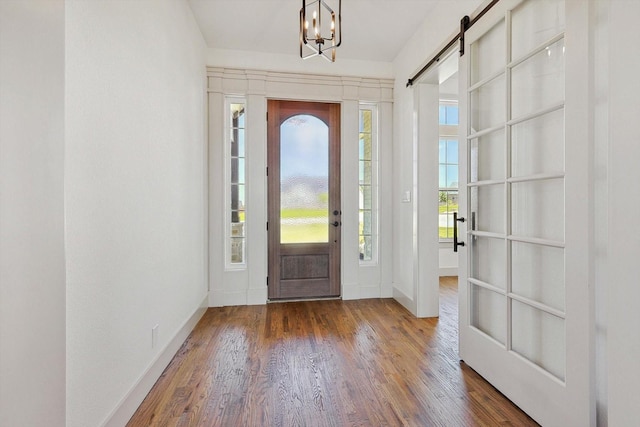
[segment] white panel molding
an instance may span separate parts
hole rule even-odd
[[[393,102],[393,90],[394,80],[390,79],[343,77],[326,75],[290,73],[267,71],[212,67],[207,67],[208,85],[208,91],[229,94],[260,94],[270,97],[279,97],[300,99],[334,101],[353,100],[383,102]]]
[[[378,103],[378,189],[378,227],[377,254],[380,289],[380,297],[384,298],[393,297],[393,255],[394,251],[393,240],[394,217],[393,212],[393,155],[393,103],[385,101]]]
[[[208,203],[209,281],[209,307],[222,306],[224,301],[222,287],[221,274],[224,270],[225,258],[224,242],[219,237],[225,235],[223,218],[225,213],[219,208],[220,202],[223,198],[225,193],[223,188],[224,178],[215,176],[216,171],[224,171],[223,145],[218,142],[224,139],[224,97],[219,93],[213,92],[208,94],[208,116],[207,120],[208,130],[208,190],[209,194]],[[212,85],[212,80],[208,78],[208,84]]]
[[[247,101],[247,122],[249,126],[246,131],[245,140],[251,143],[246,146],[247,196],[247,217],[246,221],[247,243],[247,299],[245,304],[251,305],[264,304],[267,300],[267,290],[266,279],[268,268],[268,244],[265,224],[268,218],[267,209],[267,177],[265,171],[267,160],[267,123],[265,119],[267,110],[264,82],[264,72],[248,72],[249,83],[248,88],[250,92],[246,97]]]
[[[105,427],[118,427],[126,425],[163,372],[195,327],[206,311],[209,304],[209,296],[207,295],[193,313],[183,324],[172,338],[144,372],[125,396],[116,406],[106,419],[101,425]]]
[[[350,292],[349,285],[353,284],[357,286],[361,284],[359,268],[359,249],[358,245],[359,231],[359,170],[358,166],[359,160],[358,148],[359,128],[359,104],[357,100],[348,99],[342,102],[341,113],[341,212],[341,280],[345,289]],[[346,86],[350,84],[358,84],[354,79],[343,79],[345,96],[348,91],[353,96],[357,96],[355,86]],[[358,290],[355,295],[360,295]]]

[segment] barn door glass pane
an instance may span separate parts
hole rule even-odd
[[[564,172],[564,110],[560,109],[520,123],[511,127],[511,172],[513,177],[523,177],[528,175],[547,174],[558,174]]]
[[[564,216],[564,178],[559,178],[552,179],[520,182],[512,184],[512,235],[560,241],[564,240]]]
[[[512,242],[512,293],[542,303],[557,310],[564,311],[565,304],[564,279],[565,275],[564,252],[563,248],[520,242]]]
[[[564,315],[565,305],[565,132],[564,111],[565,85],[564,2],[556,0],[541,2],[524,2],[512,12],[512,29],[511,52],[514,66],[510,69],[511,119],[517,123],[509,127],[510,153],[510,176],[517,179],[509,184],[510,202],[508,220],[510,224],[510,276],[511,349],[547,371],[561,380],[565,378],[566,336]]]
[[[471,112],[470,120],[471,126],[471,133],[474,133],[503,124],[505,116],[505,79],[503,75],[481,86],[473,91],[470,96]]]
[[[472,224],[473,230],[498,233],[504,234],[505,230],[505,203],[504,184],[495,184],[476,187],[472,187],[470,191],[470,199],[472,215]]]
[[[541,109],[550,107],[564,101],[564,38],[546,47],[544,49],[522,63],[514,67],[512,71],[512,117],[516,118],[533,113]]]
[[[542,1],[525,1],[514,10],[512,14],[512,58],[517,59],[524,56],[544,42],[563,32],[565,27],[565,9],[564,0],[546,0]]]
[[[470,277],[495,287],[506,290],[506,276],[504,266],[507,260],[504,239],[491,238],[482,236],[474,236],[471,240],[471,247],[472,257],[470,267]]]
[[[558,378],[564,381],[565,371],[565,362],[564,357],[566,345],[565,336],[564,320],[528,305],[514,300],[512,304],[512,349]]]
[[[502,20],[475,42],[471,45],[471,54],[473,58],[473,66],[471,70],[471,85],[474,85],[500,72],[504,72],[505,45],[505,21]]]
[[[472,232],[482,234],[470,236],[470,278],[469,289],[471,325],[502,344],[507,345],[507,276],[506,271],[507,256],[505,238],[507,223],[506,209],[505,138],[504,124],[506,119],[506,77],[505,22],[501,22],[471,44],[470,64],[470,81],[473,88],[469,93],[470,109],[468,135],[484,132],[479,136],[473,136],[468,142],[469,169],[468,182],[479,184],[468,187],[469,213],[468,226]],[[487,133],[482,131],[493,129]]]
[[[329,224],[329,128],[322,120],[310,115],[296,115],[283,122],[280,129],[280,181],[281,185],[280,202],[281,244],[304,243],[327,243],[329,234],[328,230]]]
[[[497,180],[505,178],[505,133],[503,128],[499,130],[483,135],[470,141],[470,160],[471,172],[469,177],[471,182],[490,180]]]
[[[502,344],[506,344],[506,300],[505,296],[479,286],[471,285],[471,290],[470,294],[471,300],[471,324],[478,329]]]

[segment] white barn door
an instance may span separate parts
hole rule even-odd
[[[502,0],[465,33],[465,53],[460,62],[460,92],[461,128],[461,176],[459,238],[466,243],[460,250],[460,358],[543,426],[587,426],[594,423],[589,371],[591,361],[589,268],[588,167],[588,134],[586,88],[586,68],[580,70],[586,58],[587,2],[566,0]]]

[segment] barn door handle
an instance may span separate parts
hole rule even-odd
[[[458,246],[465,246],[465,242],[459,242],[458,239],[458,229],[457,222],[465,222],[465,218],[463,217],[458,218],[457,213],[458,212],[454,212],[453,215],[454,219],[453,230],[453,248],[454,252],[458,252]]]

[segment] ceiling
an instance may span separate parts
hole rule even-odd
[[[200,28],[209,47],[214,48],[299,55],[299,12],[302,4],[300,0],[188,0]],[[451,0],[344,0],[342,6],[342,21],[343,37],[342,44],[337,53],[338,58],[391,62],[437,4],[446,3]],[[332,7],[337,10],[337,0],[325,0]]]

